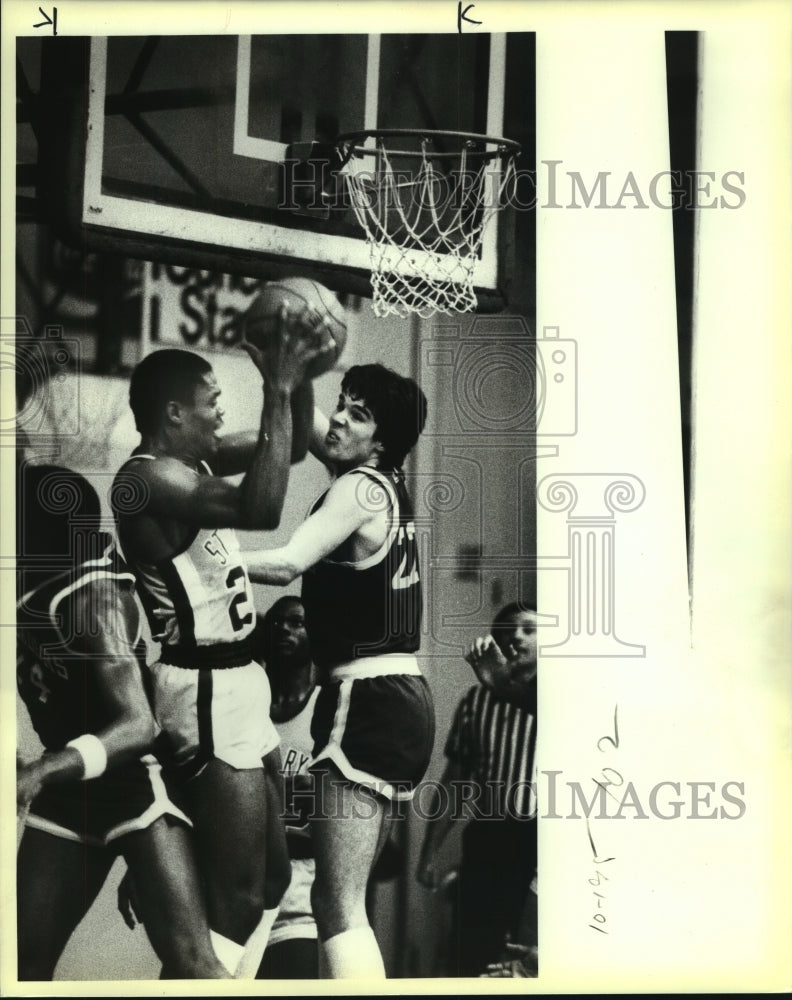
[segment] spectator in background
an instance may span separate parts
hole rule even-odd
[[[298,597],[285,596],[275,602],[264,617],[259,619],[253,639],[254,657],[265,664],[272,694],[271,718],[280,736],[280,772],[275,779],[283,790],[286,838],[292,873],[290,882],[271,932],[268,945],[256,975],[257,979],[316,979],[318,975],[318,933],[311,906],[311,891],[315,874],[315,863],[308,820],[299,808],[310,804],[309,794],[301,800],[300,791],[308,792],[313,783],[306,771],[313,744],[310,732],[310,725],[317,694],[316,671],[312,662],[303,606]]]

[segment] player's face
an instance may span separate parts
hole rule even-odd
[[[330,426],[324,442],[326,456],[337,468],[348,469],[365,464],[372,464],[383,448],[375,438],[377,430],[373,415],[364,401],[343,393],[339,397],[336,409],[330,419]]]
[[[524,611],[516,614],[497,627],[495,634],[496,641],[507,661],[500,679],[505,686],[515,690],[523,687],[535,679],[537,672],[537,650],[536,617],[532,612]]]
[[[184,408],[183,428],[189,443],[199,456],[210,456],[216,453],[221,439],[220,431],[222,427],[224,412],[219,403],[221,392],[214,373],[210,372],[203,376],[195,389],[192,404],[187,404]]]
[[[307,658],[308,638],[305,626],[305,617],[303,605],[298,601],[280,603],[275,609],[272,618],[272,639],[274,650],[280,657],[289,658]]]

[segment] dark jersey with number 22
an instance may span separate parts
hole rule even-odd
[[[391,506],[391,528],[383,546],[371,556],[357,563],[337,561],[333,552],[303,574],[302,596],[314,662],[320,667],[326,668],[360,658],[391,653],[411,653],[419,649],[422,598],[413,510],[400,469],[387,474],[365,465],[345,474],[364,477],[369,481],[361,484],[361,502],[365,502],[366,491],[386,490]],[[319,509],[324,501],[326,493],[313,505],[311,513]]]

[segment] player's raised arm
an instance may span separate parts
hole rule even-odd
[[[285,308],[280,313],[280,328],[271,341],[270,349],[265,352],[246,342],[244,346],[262,376],[264,384],[264,397],[258,443],[249,468],[241,485],[243,517],[247,523],[258,527],[275,528],[279,523],[288,481],[292,441],[291,394],[303,379],[308,362],[316,356],[321,344],[310,330],[311,345],[309,345],[305,328],[296,320],[292,323]]]
[[[294,464],[303,460],[308,452],[310,447],[313,430],[314,418],[314,395],[312,381],[305,379],[293,392],[291,398],[292,436],[291,463]]]
[[[248,342],[243,345],[262,376],[264,384],[264,399],[259,436],[252,460],[241,485],[244,526],[272,528],[278,525],[287,487],[292,450],[292,394],[303,381],[308,365],[330,349],[312,325],[288,311],[284,304],[279,313],[276,332],[269,338],[264,349]]]
[[[277,428],[267,416],[267,396],[271,394],[271,402],[275,402],[279,393],[286,389],[288,394],[293,425],[306,436],[308,432],[302,428],[308,398],[312,400],[309,366],[312,371],[326,366],[335,355],[334,344],[325,336],[312,316],[290,310],[288,302],[284,302],[276,315],[271,318],[266,337],[256,336],[241,343],[261,374],[264,385],[264,410],[262,414],[262,429],[265,435],[272,437]],[[254,457],[256,445],[261,436],[250,430],[225,435],[219,445],[214,461],[214,471],[219,475],[234,475],[247,470]],[[292,461],[300,461],[308,447],[305,442],[299,455],[299,446],[292,449]]]
[[[224,435],[212,463],[213,472],[219,476],[233,476],[245,472],[249,466],[253,458],[259,437],[258,431],[253,428]]]
[[[302,461],[308,452],[311,439],[314,416],[314,396],[312,381],[307,378],[291,392],[290,403],[292,427],[291,465]],[[225,435],[220,446],[214,462],[214,471],[220,476],[230,476],[246,471],[252,460],[258,438],[256,431],[246,430]],[[320,351],[320,356],[330,349],[326,347]]]
[[[116,495],[120,496],[126,487],[126,477],[135,476],[138,485],[134,489],[142,490],[145,495],[145,513],[152,517],[176,520],[194,528],[260,528],[269,529],[277,527],[278,519],[266,503],[253,513],[246,510],[242,488],[216,476],[204,475],[182,463],[179,459],[163,456],[155,463],[137,463],[133,471],[127,471],[117,478],[115,486]]]
[[[277,585],[286,585],[329,554],[351,536],[362,529],[380,513],[389,502],[383,490],[373,497],[367,496],[363,503],[359,477],[342,477],[333,484],[326,496],[324,503],[298,527],[287,544],[274,550],[250,551],[245,553],[250,578],[255,582]]]
[[[312,427],[314,406],[312,382],[305,379],[292,393],[290,403],[292,423],[291,465],[302,461],[308,452]],[[218,475],[231,476],[245,471],[250,464],[255,450],[257,439],[257,432],[253,430],[232,432],[223,438],[214,467]]]
[[[330,420],[318,407],[314,407],[312,428],[311,428],[309,449],[312,455],[324,464],[328,465],[332,464],[327,454],[325,444],[325,440],[330,427]]]
[[[69,655],[82,658],[85,671],[91,671],[101,695],[107,724],[95,733],[85,733],[72,740],[61,750],[47,753],[35,761],[17,769],[17,807],[24,808],[46,784],[98,777],[108,769],[135,759],[151,745],[155,735],[155,724],[145,692],[139,664],[134,654],[134,638],[132,634],[138,614],[134,599],[109,579],[90,584],[71,597],[64,609]]]

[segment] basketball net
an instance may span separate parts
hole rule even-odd
[[[40,426],[30,436],[34,452],[40,452],[42,457],[77,471],[106,470],[110,468],[115,434],[125,417],[131,416],[128,406],[128,379],[79,372],[68,372],[49,380],[36,391],[41,397],[43,416]],[[134,442],[134,433],[125,435]]]
[[[421,138],[419,151],[410,153],[387,151],[384,137],[376,136],[376,148],[355,146],[353,140],[346,148],[345,176],[355,216],[365,231],[370,255],[373,308],[377,317],[418,315],[427,318],[436,313],[470,312],[477,308],[474,275],[486,227],[502,205],[502,195],[515,175],[516,144],[500,146],[496,152],[485,152],[464,136],[458,154],[432,154],[429,139]],[[409,157],[419,166],[411,172],[393,167]]]

